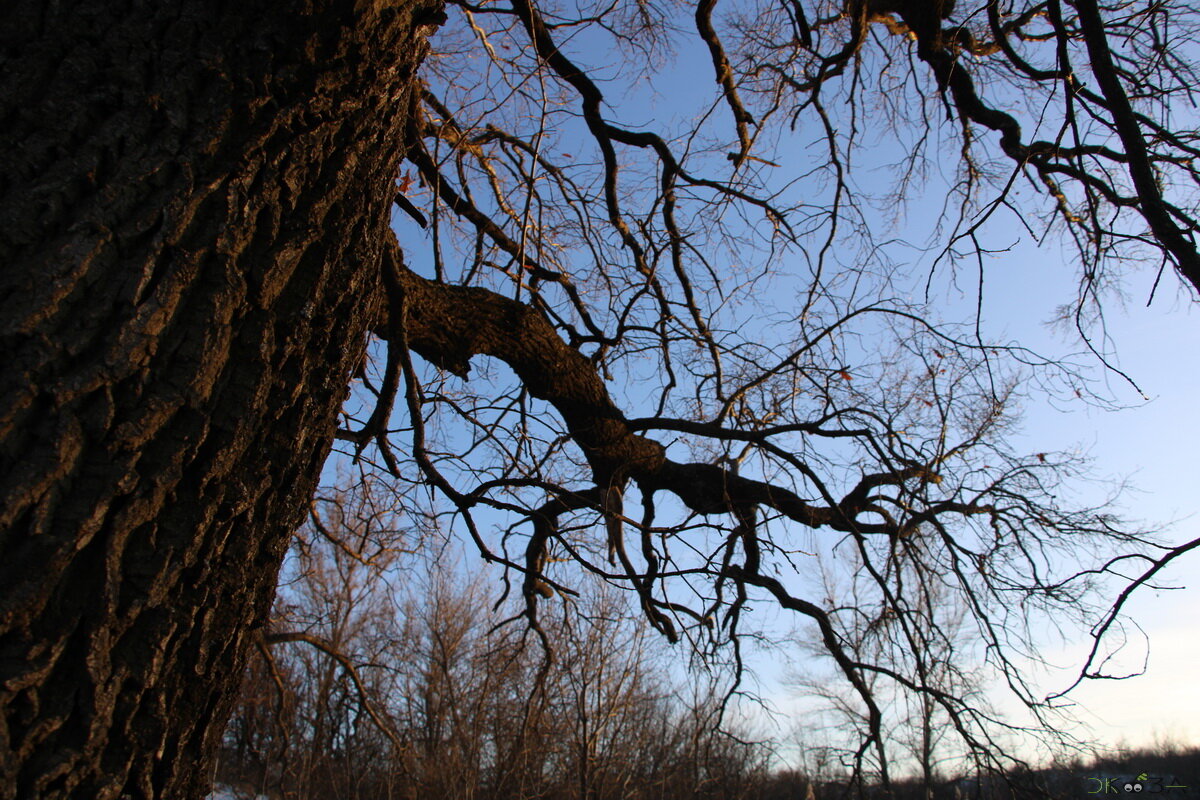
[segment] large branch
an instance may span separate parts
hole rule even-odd
[[[404,265],[395,245],[391,251],[395,290],[390,303],[393,314],[403,306],[408,346],[424,358],[460,377],[468,376],[470,358],[479,354],[497,358],[512,368],[532,396],[549,402],[561,415],[574,442],[583,450],[598,485],[621,484],[632,479],[647,491],[670,491],[696,513],[715,514],[760,504],[811,527],[829,526],[839,530],[878,534],[893,531],[887,523],[856,521],[854,516],[867,508],[856,503],[816,507],[787,488],[741,476],[721,466],[701,463],[681,463],[668,459],[663,444],[637,433],[610,396],[594,363],[564,341],[538,309],[482,288],[442,284],[419,276]],[[374,331],[389,340],[395,332],[386,319]],[[898,473],[892,483],[898,483],[912,476]]]
[[[1104,22],[1095,0],[1077,0],[1073,3],[1079,14],[1079,23],[1086,42],[1092,69],[1113,117],[1113,124],[1127,154],[1129,172],[1141,202],[1141,212],[1154,235],[1174,261],[1179,274],[1200,291],[1200,257],[1191,231],[1182,230],[1175,222],[1164,198],[1162,184],[1155,172],[1148,146],[1137,121],[1137,116],[1123,85],[1109,45]]]

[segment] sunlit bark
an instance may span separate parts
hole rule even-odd
[[[209,756],[221,733],[251,638],[271,599],[279,561],[325,460],[351,370],[362,358],[368,324],[379,303],[378,276],[397,168],[433,3],[314,2],[292,11],[264,2],[120,4],[20,2],[6,6],[0,67],[0,353],[0,798],[195,798],[207,790]]]

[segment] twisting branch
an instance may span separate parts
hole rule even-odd
[[[548,321],[534,308],[481,288],[452,286],[431,282],[402,267],[399,278],[407,315],[407,345],[429,361],[461,377],[467,378],[471,356],[486,355],[501,359],[515,371],[531,396],[550,402],[561,415],[573,439],[583,451],[600,486],[631,479],[647,490],[670,492],[699,514],[726,514],[735,506],[763,505],[809,527],[828,526],[836,530],[884,534],[897,531],[893,524],[856,520],[860,512],[877,510],[865,493],[870,486],[902,483],[923,474],[923,468],[908,468],[892,474],[870,476],[834,508],[815,506],[786,488],[735,474],[719,465],[676,462],[666,457],[664,446],[635,432],[609,395],[594,364],[561,340]],[[375,333],[384,339],[390,335],[390,325],[379,325]]]
[[[721,41],[712,23],[712,13],[717,0],[699,0],[696,6],[695,19],[698,33],[709,49],[717,81],[722,88],[723,95],[733,115],[739,143],[739,150],[729,155],[735,167],[740,166],[749,154],[752,143],[749,127],[754,124],[753,118],[746,110],[740,98],[735,79],[735,74]],[[803,21],[803,11],[798,18]]]

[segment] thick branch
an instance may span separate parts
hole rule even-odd
[[[1103,20],[1095,0],[1078,0],[1074,4],[1079,13],[1079,23],[1084,35],[1094,74],[1113,116],[1113,123],[1127,154],[1129,173],[1141,201],[1141,211],[1156,238],[1172,257],[1181,275],[1200,291],[1200,255],[1191,236],[1176,225],[1164,200],[1160,183],[1152,165],[1149,151],[1128,96],[1122,84],[1109,47]]]
[[[583,451],[599,485],[604,486],[636,480],[644,489],[670,491],[695,512],[706,514],[725,513],[752,505],[764,505],[810,527],[829,526],[839,530],[873,533],[889,533],[888,524],[856,522],[853,517],[865,509],[843,501],[837,508],[814,506],[788,489],[742,476],[720,466],[700,463],[678,463],[667,458],[663,444],[638,434],[610,396],[594,363],[563,341],[539,310],[482,288],[447,285],[424,279],[401,264],[397,247],[392,247],[400,295],[392,297],[391,308],[407,308],[407,338],[410,347],[427,360],[461,377],[467,377],[470,357],[484,354],[501,360],[514,370],[532,396],[549,402],[561,415],[573,440]],[[376,326],[376,334],[387,339],[391,327],[385,322]]]

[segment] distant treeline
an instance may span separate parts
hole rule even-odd
[[[698,674],[693,680],[671,682],[661,638],[639,622],[621,593],[596,590],[585,599],[544,604],[535,626],[519,616],[520,602],[495,603],[495,592],[476,591],[462,575],[411,567],[390,571],[387,552],[355,552],[315,536],[294,549],[285,572],[272,624],[248,670],[222,749],[216,781],[236,796],[297,800],[389,800],[403,798],[596,798],[735,798],[756,796],[768,778],[769,746],[732,735],[719,722],[722,695]]]
[[[811,797],[815,800],[844,797],[877,800],[1020,800],[1029,799],[1064,800],[1079,798],[1153,797],[1186,799],[1200,797],[1200,747],[1184,747],[1168,743],[1154,747],[1130,750],[1119,753],[1055,764],[1041,769],[1016,770],[975,776],[961,775],[934,781],[930,786],[919,780],[894,781],[890,793],[877,785],[858,786],[835,780],[811,783],[805,775],[791,771],[771,773],[757,792],[746,796],[761,800],[780,800]]]
[[[339,497],[299,533],[283,573],[270,627],[262,634],[223,741],[216,779],[233,796],[279,800],[412,800],[430,798],[519,800],[823,800],[842,797],[902,800],[992,800],[1121,796],[1145,772],[1142,794],[1200,798],[1200,750],[1172,746],[1044,769],[893,782],[890,793],[868,781],[847,782],[836,756],[805,770],[779,768],[775,743],[736,728],[718,682],[701,668],[681,677],[661,637],[649,631],[624,595],[596,581],[581,597],[543,603],[535,622],[523,616],[518,590],[497,603],[495,582],[481,584],[454,570],[416,560],[403,532],[372,528],[378,515]]]

